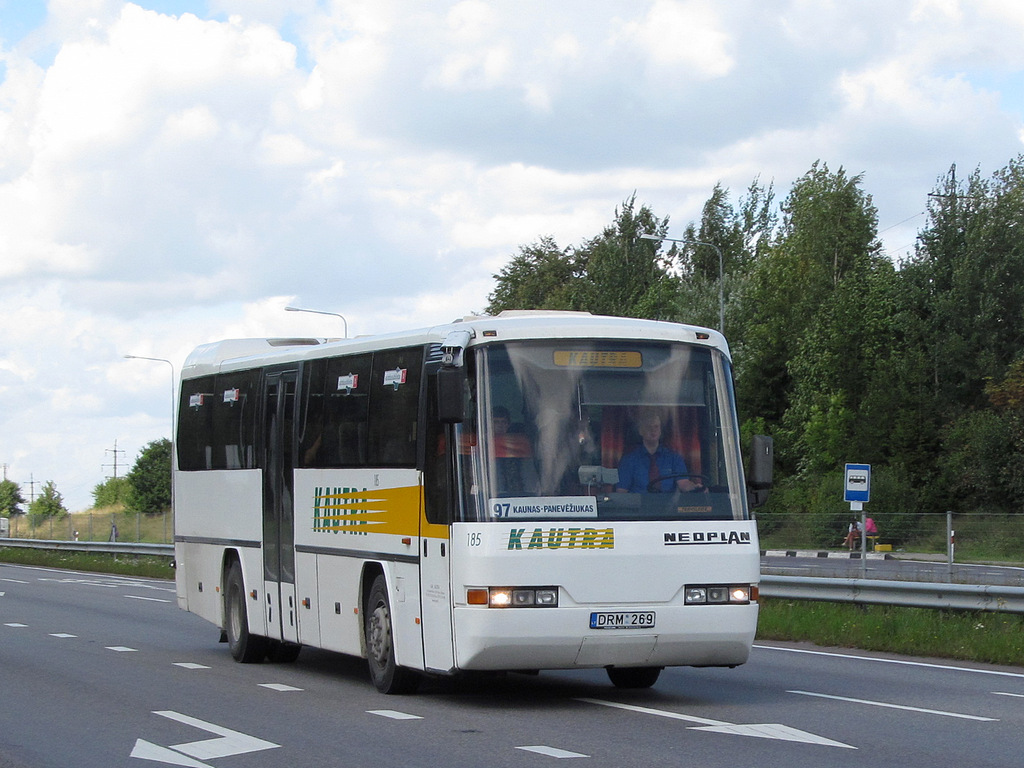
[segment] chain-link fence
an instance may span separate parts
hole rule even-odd
[[[877,538],[870,542],[873,549],[947,555],[952,544],[956,560],[1024,563],[1024,514],[988,514],[984,513],[954,514],[944,512],[931,514],[889,514],[882,510],[875,511],[865,504],[865,515],[874,521],[878,530]],[[761,512],[757,515],[759,535],[762,549],[801,549],[844,550],[849,548],[847,537],[851,524],[860,523],[861,514],[847,511],[827,514],[802,513],[798,514]],[[857,538],[855,549],[861,548]]]
[[[102,512],[90,511],[39,520],[26,515],[12,517],[9,521],[9,537],[17,538],[81,541],[104,541],[166,543],[173,543],[173,514],[167,511],[158,515],[146,515],[134,512]]]

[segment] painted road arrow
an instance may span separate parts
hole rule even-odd
[[[217,738],[208,739],[164,747],[138,738],[132,752],[131,757],[193,768],[212,768],[202,761],[280,747],[280,745],[172,711],[155,711],[156,714],[216,735]]]
[[[735,735],[780,740],[851,749],[855,747],[781,724],[735,724],[668,711],[590,698],[579,698],[578,701],[694,723],[689,729]]]

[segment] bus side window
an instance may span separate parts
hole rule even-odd
[[[238,469],[250,469],[255,467],[255,444],[258,416],[256,405],[256,395],[259,379],[259,371],[244,371],[217,375],[212,404],[212,435],[211,439],[213,468]]]
[[[420,389],[423,355],[422,347],[407,348],[381,351],[374,354],[370,393],[370,413],[368,462],[374,466],[395,466],[414,467],[416,462],[417,432],[419,417]]]
[[[181,385],[181,397],[179,409],[177,449],[179,469],[187,471],[212,469],[213,448],[213,407],[215,394],[215,380],[213,376],[183,381]]]

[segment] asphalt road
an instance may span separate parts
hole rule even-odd
[[[234,768],[509,766],[529,768],[568,759],[590,766],[818,767],[822,766],[1020,766],[1024,723],[1024,668],[1002,668],[791,646],[757,646],[748,665],[735,669],[669,669],[651,691],[625,692],[611,688],[603,671],[555,672],[458,682],[429,681],[417,696],[385,697],[371,687],[363,661],[306,649],[293,665],[240,665],[233,662],[214,627],[177,609],[169,582],[91,575],[0,564],[0,768],[74,768],[171,765]]]

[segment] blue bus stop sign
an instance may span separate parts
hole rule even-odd
[[[870,492],[870,482],[871,466],[864,464],[845,464],[845,483],[844,502],[869,502]]]

